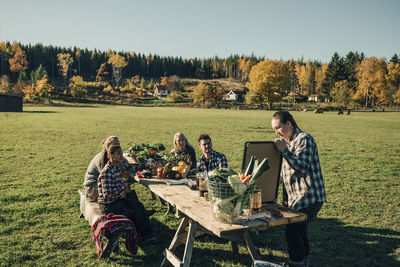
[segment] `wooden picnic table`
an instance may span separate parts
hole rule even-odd
[[[178,213],[183,217],[171,243],[164,253],[165,256],[161,266],[165,265],[168,260],[173,266],[189,266],[190,262],[195,238],[205,233],[219,237],[231,241],[232,248],[234,253],[238,255],[238,243],[245,245],[254,261],[261,258],[258,250],[255,246],[249,233],[251,231],[261,231],[274,226],[303,221],[306,219],[306,215],[275,203],[263,204],[262,210],[266,210],[266,214],[270,211],[269,216],[255,219],[241,219],[237,222],[232,224],[222,222],[214,218],[210,202],[203,197],[199,197],[199,191],[191,190],[187,185],[169,185],[165,183],[166,179],[148,178],[136,179],[153,193],[174,207]],[[183,259],[179,259],[174,253],[177,247],[182,244],[185,244]]]

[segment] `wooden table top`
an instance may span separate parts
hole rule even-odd
[[[273,226],[303,221],[306,219],[306,215],[302,213],[294,211],[276,203],[264,204],[262,208],[264,211],[265,216],[261,216],[257,219],[242,219],[232,224],[222,222],[214,218],[210,202],[203,197],[199,197],[199,191],[190,189],[187,185],[169,185],[165,183],[166,179],[146,178],[141,178],[139,183],[150,189],[154,193],[169,203],[181,212],[190,218],[196,221],[205,228],[219,237],[230,236],[245,230],[256,231],[261,231]]]

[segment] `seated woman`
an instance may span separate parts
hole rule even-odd
[[[106,139],[102,141],[102,151],[95,156],[92,160],[86,172],[84,182],[84,186],[86,197],[93,201],[97,201],[98,195],[97,181],[101,171],[102,170],[101,165],[101,159],[103,152],[107,150],[111,145],[120,145],[118,137],[114,136],[110,136]],[[119,166],[122,171],[130,165],[124,157],[122,162]]]
[[[191,166],[190,169],[192,169],[196,167],[196,156],[195,151],[192,145],[189,144],[188,140],[183,133],[181,133],[177,132],[174,137],[174,148],[175,149],[171,150],[171,153],[179,157],[189,165]]]
[[[151,225],[148,217],[143,206],[140,202],[133,200],[127,196],[131,193],[130,184],[126,183],[122,180],[122,176],[121,169],[117,166],[123,161],[122,148],[118,145],[110,145],[108,149],[102,153],[101,164],[102,169],[98,178],[97,185],[98,183],[98,197],[97,201],[103,214],[111,214],[123,215],[132,220],[135,225],[136,229],[139,234],[141,244],[150,242],[154,242],[158,239],[153,235]]]

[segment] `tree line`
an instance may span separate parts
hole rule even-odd
[[[74,48],[67,48],[48,46],[4,42],[0,42],[0,90],[23,94],[28,97],[49,98],[54,92],[54,86],[48,81],[63,77],[63,84],[69,88],[62,93],[74,97],[84,97],[92,91],[99,97],[105,94],[117,95],[129,92],[141,96],[146,95],[145,90],[151,90],[153,85],[159,82],[170,87],[174,93],[171,101],[180,101],[188,95],[182,95],[179,77],[202,79],[232,78],[244,84],[247,88],[246,101],[250,103],[262,103],[271,104],[278,101],[298,101],[302,99],[337,103],[343,105],[354,104],[368,106],[386,106],[400,103],[400,60],[396,53],[388,62],[385,58],[367,57],[362,53],[350,52],[342,58],[338,53],[334,53],[329,63],[322,63],[318,61],[290,60],[286,61],[265,59],[261,57],[233,55],[227,58],[214,57],[203,59],[194,58],[186,59],[179,57],[161,57],[157,55],[148,55],[132,52],[103,51]],[[200,84],[192,88],[191,100],[195,102],[213,102],[221,100],[222,90],[207,84]],[[145,80],[150,81],[145,88]],[[138,83],[140,79],[140,88],[136,88]]]

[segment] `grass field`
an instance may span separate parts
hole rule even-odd
[[[140,248],[137,256],[116,255],[105,261],[98,262],[88,223],[83,219],[79,219],[79,199],[77,191],[82,185],[86,168],[93,157],[101,148],[100,141],[110,135],[118,135],[124,150],[134,143],[164,143],[168,149],[172,149],[172,139],[175,132],[182,131],[195,146],[199,133],[208,133],[212,137],[215,150],[225,153],[231,167],[240,171],[244,141],[270,140],[275,136],[270,125],[272,111],[246,111],[145,107],[100,106],[60,107],[33,106],[25,108],[23,113],[0,113],[0,265],[84,266],[158,266],[161,262],[163,249],[169,245],[179,221],[174,215],[164,215],[166,208],[151,198],[147,190],[140,185],[134,185],[140,198],[147,208],[153,207],[158,211],[151,219],[155,231],[163,240],[157,245]],[[339,116],[334,113],[314,114],[310,112],[292,112],[300,128],[312,134],[317,142],[327,191],[328,201],[323,207],[317,220],[311,224],[309,233],[311,241],[311,266],[400,266],[400,112],[354,112],[349,116]],[[192,266],[250,266],[252,260],[244,247],[240,247],[240,255],[233,255],[229,243],[209,236],[203,236],[196,241],[192,259]],[[278,262],[286,261],[287,255],[283,227],[275,227],[263,232],[253,234],[255,244],[259,247],[263,258]]]

